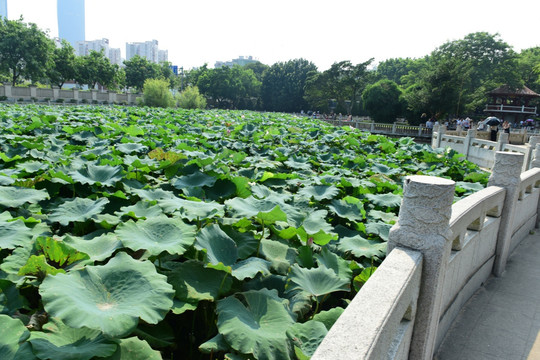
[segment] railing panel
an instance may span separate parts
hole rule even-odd
[[[11,90],[12,96],[15,97],[29,97],[31,96],[30,89],[31,88],[25,87],[12,87]]]
[[[407,359],[414,321],[416,314],[416,307],[420,286],[422,263],[422,256],[420,252],[397,247],[391,252],[358,293],[330,330],[311,359],[315,360],[356,359]]]

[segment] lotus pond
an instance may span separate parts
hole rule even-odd
[[[403,177],[412,173],[448,177],[456,181],[456,198],[484,188],[488,175],[453,152],[436,151],[409,138],[391,139],[285,114],[230,111],[195,111],[108,107],[63,107],[0,105],[0,359],[80,359],[308,359],[340,314],[385,256],[389,228],[396,222],[401,199]]]

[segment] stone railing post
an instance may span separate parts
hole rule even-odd
[[[30,97],[33,99],[37,98],[37,86],[35,85],[29,85],[30,93]]]
[[[4,97],[5,95],[8,100],[12,97],[12,85],[7,83],[5,84],[4,85]]]
[[[53,94],[53,99],[50,99],[56,101],[59,97],[60,92],[60,88],[56,87],[57,86],[52,86]]]
[[[466,157],[467,158],[468,158],[470,151],[471,143],[474,138],[476,138],[476,130],[472,129],[469,129],[464,140],[464,145],[465,149],[464,150]]]
[[[496,148],[497,151],[502,151],[504,147],[505,144],[508,144],[509,140],[509,134],[504,132],[499,132],[498,137]]]
[[[75,103],[79,103],[79,89],[73,88],[73,99],[77,102]]]
[[[439,126],[434,126],[432,136],[432,148],[440,148],[441,146],[442,138],[446,133],[447,129],[445,125],[437,125]]]
[[[537,143],[535,147],[533,157],[532,159],[530,168],[540,167],[540,143]]]
[[[98,91],[97,89],[91,89],[91,92],[92,102],[97,101],[97,97]]]
[[[524,161],[524,170],[528,170],[528,169],[536,167],[537,166],[532,166],[532,162],[534,158],[535,155],[536,145],[540,143],[540,136],[536,135],[534,135],[529,138],[529,142],[526,144],[527,148],[527,152]]]
[[[375,124],[372,120],[370,127],[370,131],[372,134],[375,130]]]
[[[403,193],[404,193],[397,224],[391,227],[388,244],[388,253],[397,246],[409,248],[422,252],[424,258],[417,312],[410,348],[409,359],[432,359],[433,355],[442,304],[442,294],[445,274],[451,250],[451,231],[449,225],[455,185],[454,181],[436,177],[422,176],[409,176],[405,179]]]
[[[497,186],[505,188],[506,194],[501,217],[497,240],[497,246],[493,274],[498,277],[504,272],[509,253],[510,246],[513,228],[513,220],[519,195],[520,177],[524,158],[524,154],[497,151],[495,155],[495,163],[491,175],[489,179],[488,186]]]
[[[397,124],[394,122],[392,125],[392,134],[396,134]]]

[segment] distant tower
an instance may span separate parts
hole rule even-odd
[[[7,0],[0,0],[0,18],[3,17],[7,18],[8,14],[7,13]]]
[[[75,48],[78,41],[85,41],[85,0],[57,0],[57,7],[58,27],[59,37],[66,40]]]

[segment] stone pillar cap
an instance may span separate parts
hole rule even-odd
[[[408,181],[413,181],[417,183],[420,183],[434,185],[445,185],[450,186],[455,184],[456,183],[452,180],[434,176],[420,175],[411,175],[406,177],[407,182]]]

